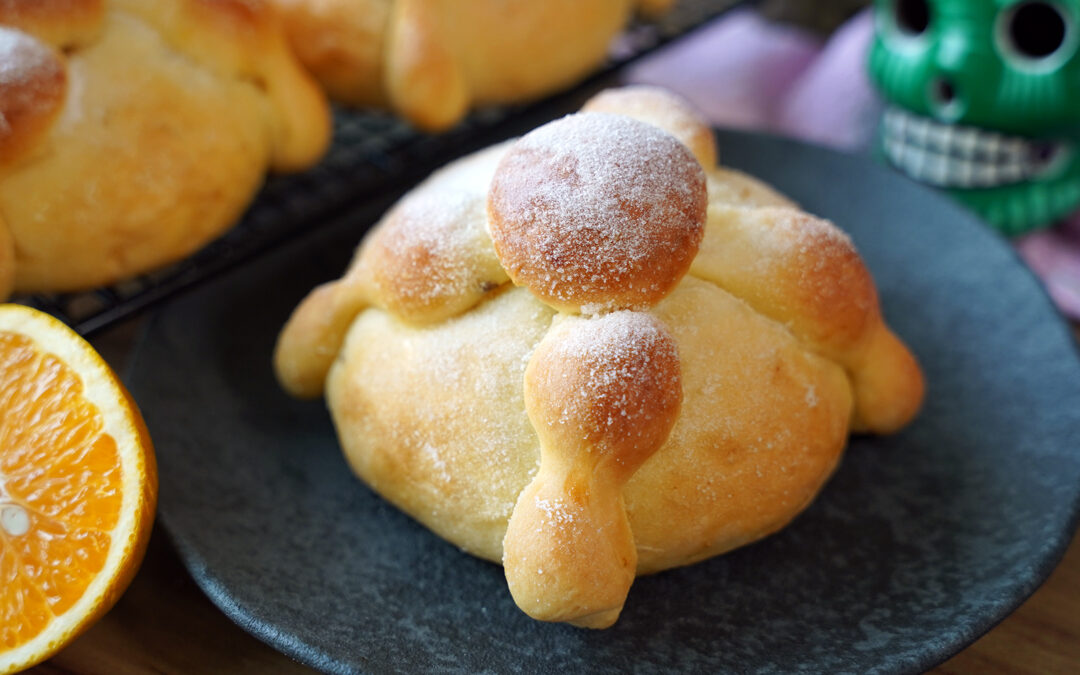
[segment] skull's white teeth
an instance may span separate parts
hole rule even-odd
[[[1048,170],[1049,162],[1042,160],[1036,143],[1030,140],[975,128],[945,124],[891,107],[883,117],[883,148],[888,159],[897,167],[918,181],[941,187],[979,188],[993,187],[1027,181]],[[1061,149],[1060,145],[1051,149],[1050,157]]]

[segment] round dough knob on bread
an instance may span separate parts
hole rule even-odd
[[[703,167],[708,168],[714,167],[718,161],[714,135],[707,121],[684,99],[666,90],[654,86],[636,85],[621,88],[604,90],[587,101],[582,108],[582,112],[597,112],[624,115],[654,125],[673,135],[690,149]]]
[[[47,44],[23,32],[0,26],[0,171],[13,164],[36,144],[60,111],[65,99],[67,84],[67,74],[60,54]]]
[[[500,260],[515,284],[525,286],[544,302],[561,311],[594,313],[607,310],[650,307],[669,293],[690,267],[702,238],[707,202],[704,171],[685,145],[657,127],[618,114],[578,113],[545,125],[518,140],[503,158],[491,184],[488,204],[489,228]]]

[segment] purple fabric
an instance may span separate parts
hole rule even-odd
[[[662,85],[679,93],[696,105],[716,125],[784,134],[849,151],[864,151],[871,146],[882,105],[866,75],[866,52],[873,34],[873,18],[869,9],[853,18],[824,43],[806,32],[768,22],[751,9],[737,10],[693,35],[665,49],[627,71],[627,82]],[[1020,254],[1045,283],[1048,291],[1065,315],[1080,320],[1080,213],[1064,223],[1014,240]]]
[[[864,66],[873,31],[873,15],[865,11],[840,28],[782,99],[777,130],[824,145],[851,150],[870,147],[882,108]]]
[[[1073,319],[1080,319],[1080,212],[1067,221],[1051,229],[1033,233],[1017,239],[1015,243],[1023,259],[1043,280],[1050,295],[1061,310]]]
[[[801,31],[769,23],[752,10],[734,10],[720,20],[663,50],[632,68],[627,76],[629,82],[660,84],[681,94],[702,111],[717,125],[758,130],[777,129],[780,103],[820,53],[821,45],[819,41]]]

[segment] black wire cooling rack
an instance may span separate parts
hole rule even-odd
[[[479,110],[451,131],[437,135],[423,134],[386,113],[338,109],[335,113],[334,141],[326,157],[315,167],[300,174],[270,177],[242,219],[222,236],[182,262],[115,285],[81,293],[17,296],[14,301],[43,309],[64,321],[83,335],[91,335],[116,322],[140,312],[185,289],[190,288],[315,228],[351,206],[404,188],[452,158],[486,145],[495,139],[523,132],[540,121],[574,109],[593,91],[610,82],[620,68],[704,24],[742,2],[738,0],[679,0],[672,11],[657,23],[635,23],[618,40],[604,68],[573,90],[528,106],[504,107]]]

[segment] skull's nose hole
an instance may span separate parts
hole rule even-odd
[[[939,76],[930,81],[928,94],[931,105],[938,117],[951,121],[957,119],[963,112],[963,104],[956,84],[948,78],[943,76]]]
[[[946,106],[952,103],[956,98],[956,90],[954,85],[946,79],[942,78],[938,78],[933,84],[933,94],[936,102],[941,105]]]

